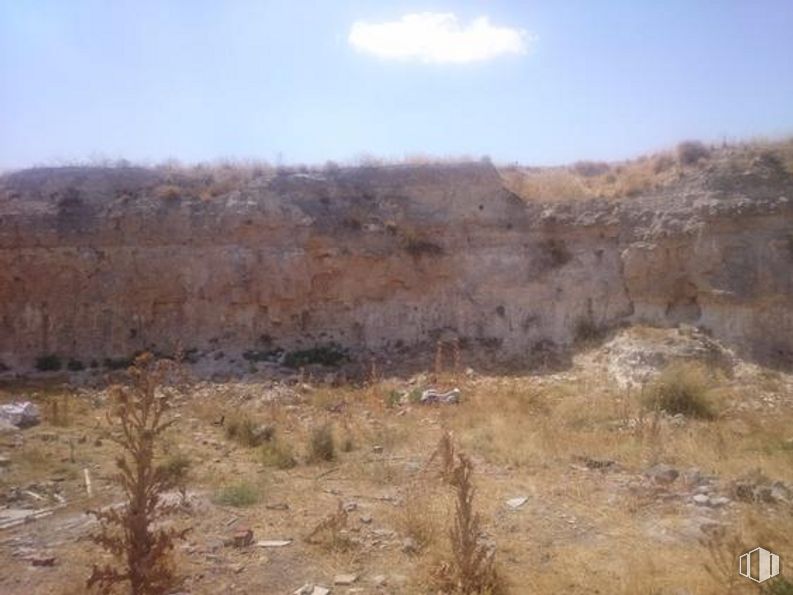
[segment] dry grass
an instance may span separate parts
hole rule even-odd
[[[324,423],[313,428],[310,433],[308,456],[309,461],[314,462],[326,462],[333,461],[336,457],[336,448],[333,428],[330,423]]]
[[[785,505],[735,499],[727,508],[714,511],[692,505],[680,480],[668,487],[647,485],[642,475],[652,465],[665,462],[683,472],[695,466],[725,486],[757,469],[770,479],[793,483],[791,379],[787,374],[760,370],[755,377],[706,378],[708,396],[719,405],[719,415],[712,419],[684,416],[677,418],[645,407],[640,391],[620,391],[600,369],[573,369],[557,375],[514,377],[452,377],[446,356],[438,385],[461,387],[462,399],[458,405],[428,407],[408,400],[386,407],[387,396],[393,389],[404,395],[422,384],[375,377],[366,387],[339,386],[302,391],[299,400],[273,403],[241,398],[238,385],[217,385],[204,399],[176,407],[182,418],[179,431],[168,434],[167,452],[188,455],[192,503],[196,551],[178,552],[178,565],[190,568],[190,582],[184,590],[198,594],[223,591],[233,581],[240,591],[255,592],[265,583],[273,592],[291,592],[308,580],[326,585],[338,572],[359,572],[358,588],[372,591],[371,576],[385,574],[387,591],[404,595],[425,592],[440,563],[455,558],[450,535],[460,497],[447,470],[462,449],[475,465],[476,496],[467,510],[481,515],[480,528],[498,547],[498,572],[512,593],[560,593],[671,594],[680,589],[704,595],[724,595],[731,588],[727,565],[714,576],[704,566],[736,556],[730,537],[738,534],[742,549],[761,543],[783,554],[791,548],[793,517]],[[106,428],[96,426],[107,408],[86,406],[94,396],[70,397],[70,426],[49,423],[25,431],[24,445],[8,450],[13,461],[2,481],[16,487],[51,476],[59,468],[68,501],[80,503],[82,468],[91,466],[101,504],[119,499],[105,479],[112,469],[112,448],[92,446]],[[47,572],[25,573],[27,592],[56,592],[73,584],[90,564],[80,543],[66,540],[57,552],[60,564]],[[255,448],[243,448],[227,440],[219,419],[230,411],[278,428],[274,438]],[[295,538],[287,548],[273,550],[225,548],[202,553],[240,526],[250,526],[258,539]],[[313,431],[328,422],[334,426],[335,457],[332,465],[292,467],[281,462],[309,458]],[[700,544],[702,515],[722,521],[728,532],[723,540]],[[40,530],[39,538],[56,532],[57,515],[25,528],[24,533]],[[25,571],[25,563],[0,549],[0,562],[8,566],[10,576]],[[529,501],[516,511],[506,506],[506,500],[523,494]],[[67,463],[69,439],[87,438],[76,445],[75,464]],[[0,590],[20,594],[22,587],[0,578]],[[416,547],[403,551],[403,539],[411,537]],[[341,447],[347,436],[355,445],[351,451]],[[770,408],[764,400],[770,393],[778,404]],[[339,513],[339,502],[358,506]],[[739,580],[734,593],[750,593]],[[466,515],[461,527],[470,527],[474,515]],[[37,438],[55,432],[58,442]],[[266,553],[267,563],[250,563]],[[168,454],[157,461],[170,467]],[[52,394],[41,390],[42,403]]]
[[[710,394],[714,384],[713,376],[703,364],[689,362],[680,362],[669,365],[655,381],[651,383],[644,395],[644,403],[652,410],[663,411],[672,415],[679,414],[704,419],[713,419],[717,414],[715,405]]]
[[[691,172],[705,168],[715,159],[723,157],[729,160],[735,170],[749,169],[759,158],[767,163],[773,161],[781,165],[789,174],[793,175],[793,139],[770,141],[762,138],[749,142],[715,147],[706,145],[698,141],[683,141],[674,149],[618,163],[579,162],[569,166],[539,168],[512,166],[499,168],[506,187],[525,200],[544,201],[596,198],[614,199],[631,197],[667,187],[677,182]]]
[[[247,481],[243,481],[236,483],[221,487],[213,496],[213,501],[218,504],[226,506],[239,507],[248,507],[258,503],[261,499],[261,489],[257,486]]]

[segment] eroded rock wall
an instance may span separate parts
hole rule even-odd
[[[39,356],[51,353],[83,360],[123,357],[145,348],[168,350],[175,346],[242,350],[265,346],[297,348],[332,342],[354,349],[380,349],[426,342],[444,331],[453,331],[474,345],[497,346],[504,357],[524,357],[538,350],[568,347],[581,329],[638,321],[667,326],[681,322],[707,326],[717,336],[758,357],[785,359],[793,350],[793,209],[784,192],[792,195],[789,177],[755,171],[759,181],[734,194],[712,186],[711,177],[682,186],[679,192],[621,200],[524,202],[504,188],[497,170],[486,164],[345,169],[333,172],[263,176],[223,196],[207,201],[175,192],[160,197],[156,190],[169,180],[153,170],[84,168],[38,169],[5,176],[0,187],[0,361],[9,366],[27,368]]]

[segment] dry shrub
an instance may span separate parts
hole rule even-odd
[[[240,414],[226,421],[225,426],[225,431],[227,438],[232,439],[247,447],[256,447],[272,440],[275,433],[275,428],[271,426],[260,423],[248,415]]]
[[[502,176],[508,188],[524,199],[529,200],[578,199],[591,196],[581,178],[566,168],[545,168],[520,171],[512,171],[502,172]]]
[[[157,187],[154,192],[155,196],[160,199],[169,200],[175,200],[179,198],[182,194],[182,190],[177,186],[173,184],[164,184]]]
[[[343,533],[347,526],[348,520],[348,514],[344,508],[342,502],[338,501],[336,511],[330,514],[318,523],[315,527],[305,538],[306,543],[324,545],[330,549],[347,549],[351,545],[350,541]]]
[[[466,595],[499,593],[503,591],[495,566],[495,549],[481,541],[481,523],[479,514],[475,512],[474,503],[475,488],[472,481],[473,467],[471,461],[463,454],[458,454],[451,484],[455,491],[455,509],[453,525],[449,533],[452,555],[450,560],[440,566],[437,577],[444,591]]]
[[[69,394],[65,394],[60,398],[54,394],[51,398],[50,407],[49,421],[53,426],[63,427],[67,427],[70,425],[69,402]]]
[[[424,467],[425,471],[437,459],[440,466],[440,476],[446,483],[451,483],[455,467],[455,449],[452,432],[447,430],[441,437],[435,450],[433,451]]]
[[[167,482],[172,485],[179,491],[182,505],[187,506],[187,483],[190,472],[191,462],[190,458],[184,453],[178,453],[171,455],[162,462],[159,467],[167,478]]]
[[[681,165],[693,165],[699,162],[700,160],[709,156],[710,151],[701,141],[685,141],[678,144],[676,149],[678,160]]]
[[[716,410],[708,395],[710,384],[708,371],[702,364],[694,362],[677,362],[669,365],[664,370],[648,387],[644,396],[645,404],[652,409],[664,411],[669,414],[681,414],[691,417],[706,419],[713,419],[716,415]]]
[[[213,495],[213,500],[216,504],[235,507],[245,507],[254,505],[260,501],[260,490],[252,484],[243,480],[242,482],[222,487]]]
[[[401,534],[412,539],[415,544],[418,553],[430,548],[437,543],[442,533],[442,524],[441,520],[443,515],[439,505],[442,504],[439,494],[433,494],[429,491],[427,485],[414,484],[408,494],[403,506],[398,511],[396,517],[396,525]]]
[[[334,460],[336,456],[335,447],[335,442],[332,427],[330,423],[326,423],[312,429],[310,436],[309,447],[309,460],[314,462],[329,461]]]
[[[137,357],[129,373],[132,381],[129,387],[115,386],[110,390],[116,404],[108,417],[114,431],[110,438],[121,447],[122,453],[116,461],[119,471],[116,480],[125,495],[126,504],[120,508],[110,508],[91,512],[98,520],[101,529],[91,537],[94,541],[123,562],[121,569],[108,565],[101,567],[94,565],[87,587],[98,586],[102,593],[110,593],[118,583],[129,582],[133,595],[165,593],[175,584],[173,570],[168,561],[176,540],[184,538],[187,531],[173,528],[153,528],[165,517],[175,512],[178,505],[162,503],[162,493],[174,487],[173,478],[164,467],[154,465],[154,446],[174,420],[166,419],[172,394],[161,387],[175,369],[175,364],[168,360],[155,360],[149,353]]]
[[[286,443],[281,440],[273,440],[263,445],[260,450],[261,460],[262,464],[268,467],[273,467],[284,470],[293,468],[297,465],[297,461],[294,455],[292,448]]]

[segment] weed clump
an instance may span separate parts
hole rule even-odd
[[[254,505],[260,501],[260,491],[252,484],[243,481],[232,485],[225,486],[216,492],[213,498],[213,502],[217,504],[235,507],[245,507]]]
[[[161,389],[163,384],[176,367],[174,363],[166,360],[155,361],[149,353],[136,358],[134,367],[130,369],[131,387],[114,386],[111,390],[115,403],[113,411],[108,416],[115,430],[110,438],[121,447],[122,453],[116,461],[119,472],[116,479],[125,494],[126,505],[120,508],[112,507],[92,512],[99,522],[99,532],[92,536],[93,541],[124,562],[121,568],[108,565],[101,567],[95,565],[87,583],[88,588],[97,585],[103,593],[110,593],[118,583],[129,582],[132,594],[150,594],[167,592],[173,587],[175,581],[169,557],[177,539],[183,539],[187,531],[161,527],[162,518],[173,513],[178,505],[162,503],[162,494],[173,487],[172,479],[165,468],[154,464],[154,452],[156,443],[175,420],[165,418],[170,406],[171,391]]]
[[[227,438],[232,439],[247,447],[257,447],[272,440],[275,434],[275,428],[271,426],[261,424],[250,417],[246,416],[237,416],[227,421],[225,427],[225,433]]]
[[[333,461],[336,457],[335,446],[335,442],[331,424],[327,423],[320,426],[315,427],[311,432],[309,444],[309,459],[314,462],[327,461]]]
[[[702,159],[707,157],[710,153],[709,149],[700,141],[685,141],[678,144],[677,149],[677,155],[679,162],[683,165],[694,165]]]
[[[451,482],[455,495],[455,507],[453,524],[449,532],[451,547],[451,559],[440,566],[438,577],[445,591],[467,595],[499,593],[503,591],[495,566],[495,549],[481,540],[482,530],[480,516],[474,509],[475,488],[472,481],[473,465],[466,455],[459,453],[455,467],[452,473]]]
[[[177,453],[170,456],[160,464],[159,469],[161,469],[160,473],[164,474],[169,485],[173,486],[179,491],[182,503],[187,504],[187,483],[192,463],[190,459],[186,454],[181,453]]]
[[[292,450],[288,445],[276,440],[263,445],[261,449],[261,460],[262,464],[268,467],[273,467],[284,470],[293,468],[298,464]]]
[[[645,404],[650,408],[656,410],[661,410],[673,415],[680,414],[690,417],[705,419],[713,419],[716,415],[716,410],[708,395],[709,387],[707,370],[701,364],[685,363],[673,363],[666,368],[655,381],[650,384],[644,397]]]
[[[340,500],[337,505],[336,511],[330,514],[320,521],[314,528],[304,539],[308,543],[318,545],[323,545],[330,550],[344,551],[350,548],[352,544],[350,539],[344,533],[348,523],[348,514]]]

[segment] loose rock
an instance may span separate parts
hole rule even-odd
[[[342,586],[350,585],[356,582],[358,577],[356,574],[339,574],[334,577],[334,584]]]
[[[507,506],[513,509],[517,509],[521,507],[528,501],[528,497],[524,496],[512,498],[506,501]]]
[[[9,404],[0,405],[0,420],[3,420],[18,428],[26,428],[40,423],[40,415],[37,407],[29,401],[24,401],[20,402],[13,402]]]
[[[672,484],[678,477],[680,475],[678,470],[666,464],[659,464],[652,467],[646,471],[645,475],[654,482],[660,484]]]

